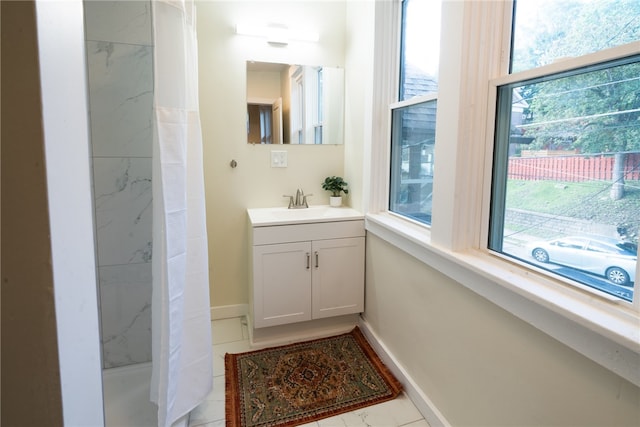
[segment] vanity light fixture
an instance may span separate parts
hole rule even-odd
[[[240,24],[236,24],[236,34],[257,37],[262,37],[266,39],[267,43],[278,45],[287,45],[291,41],[317,42],[319,39],[319,34],[311,31],[290,29],[285,26],[279,25],[257,26]]]

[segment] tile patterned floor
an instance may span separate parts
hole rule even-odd
[[[212,321],[213,353],[213,371],[214,375],[213,390],[202,404],[191,412],[189,427],[221,427],[225,425],[224,412],[225,405],[224,390],[225,386],[224,375],[224,353],[237,353],[250,350],[248,338],[248,331],[244,318],[227,319]],[[429,425],[406,395],[404,393],[394,400],[315,422],[306,424],[305,427],[429,427]]]

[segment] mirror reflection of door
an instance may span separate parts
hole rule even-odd
[[[315,65],[303,65],[247,61],[246,68],[247,75],[246,81],[248,110],[251,114],[247,116],[247,142],[251,144],[269,143],[298,144],[342,144],[344,139],[343,125],[344,111],[344,68]],[[277,98],[281,98],[280,109],[277,104],[271,107],[272,115],[271,138],[266,134],[260,134],[260,109],[251,104],[263,104],[272,105]],[[269,114],[263,111],[263,116]]]
[[[282,97],[271,102],[261,101],[249,102],[247,105],[247,139],[250,144],[283,144],[282,129]]]
[[[283,144],[283,131],[282,133],[283,124],[282,99],[283,98],[278,98],[272,105],[272,124],[273,143],[278,144]]]

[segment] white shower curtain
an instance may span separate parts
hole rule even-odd
[[[151,386],[151,400],[158,405],[158,426],[170,426],[177,420],[185,421],[184,416],[202,401],[212,388],[212,358],[206,226],[202,156],[202,141],[198,105],[197,43],[195,29],[195,7],[192,0],[152,0],[154,36],[154,109],[155,125],[153,155],[153,248],[152,349],[153,364]]]

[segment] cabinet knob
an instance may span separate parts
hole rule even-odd
[[[315,253],[315,268],[318,268],[319,266],[319,254],[317,250]]]
[[[306,255],[306,268],[307,270],[310,269],[310,253],[307,252]]]

